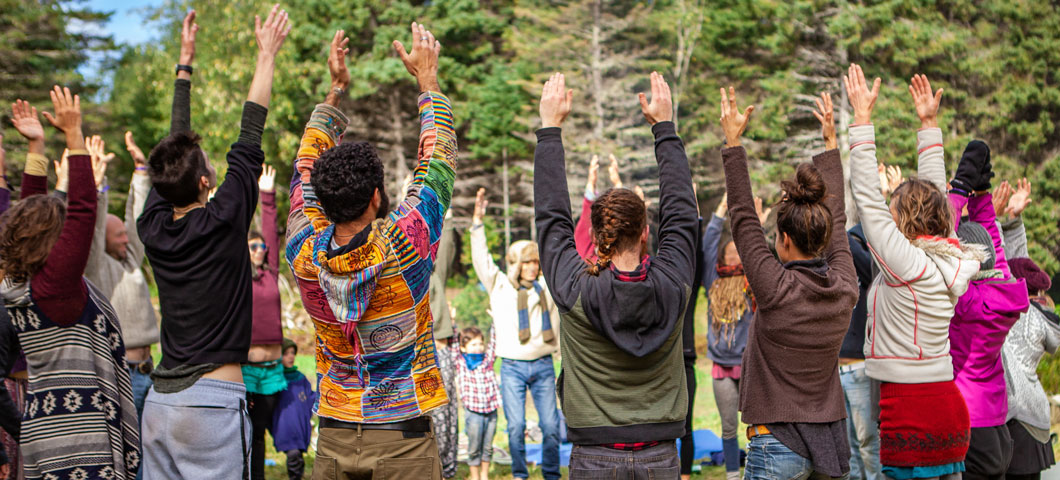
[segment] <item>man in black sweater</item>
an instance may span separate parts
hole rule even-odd
[[[208,193],[216,186],[216,174],[190,127],[190,79],[195,37],[194,10],[184,21],[181,62],[178,66],[171,132],[150,154],[148,173],[154,185],[137,226],[155,275],[160,296],[163,359],[152,375],[154,385],[146,399],[142,422],[143,470],[145,480],[182,478],[195,479],[248,478],[250,431],[240,364],[246,361],[250,341],[252,308],[250,259],[245,243],[258,198],[258,180],[264,159],[261,142],[271,91],[276,55],[290,30],[287,14],[275,5],[263,24],[257,16],[255,34],[259,48],[257,66],[243,110],[240,135],[227,155],[228,167],[225,180],[211,200]]]

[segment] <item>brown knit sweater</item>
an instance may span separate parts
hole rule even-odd
[[[749,425],[780,423],[828,423],[846,418],[843,396],[838,372],[838,354],[859,294],[856,274],[844,229],[845,223],[843,174],[838,150],[829,150],[813,158],[827,185],[826,203],[833,215],[833,235],[822,260],[780,264],[770,250],[754,208],[745,150],[741,147],[725,148],[722,153],[729,201],[732,233],[751,289],[755,294],[758,309],[751,327],[743,361],[740,401],[743,422]]]

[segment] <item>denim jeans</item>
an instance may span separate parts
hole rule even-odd
[[[744,480],[804,480],[808,479],[821,480],[834,478],[815,471],[811,460],[801,456],[791,450],[771,434],[754,436],[748,445],[748,452]],[[849,475],[840,478],[847,479]]]
[[[504,411],[507,422],[510,452],[512,459],[511,471],[514,478],[528,478],[529,474],[526,464],[525,442],[526,410],[526,394],[529,390],[539,417],[539,423],[543,436],[543,456],[541,468],[545,480],[557,480],[561,478],[559,452],[559,424],[556,400],[555,375],[551,354],[536,360],[524,361],[503,358],[501,368],[501,392]]]
[[[593,445],[587,446],[575,445],[570,456],[570,480],[624,479],[637,480],[674,480],[680,477],[680,461],[675,441],[671,440],[655,446],[636,451],[626,451]]]
[[[845,397],[845,403],[848,416],[848,440],[851,448],[850,467],[850,479],[855,480],[882,480],[880,456],[878,421],[874,412],[874,405],[878,404],[878,395],[874,402],[872,379],[866,375],[864,368],[839,374]]]
[[[143,411],[147,395],[153,384],[149,374],[145,374],[140,372],[136,365],[129,366],[131,387],[134,403],[139,421],[142,423]],[[142,480],[144,473],[142,467],[138,472],[135,478],[138,480]]]
[[[477,466],[481,464],[490,464],[492,457],[492,442],[495,434],[498,415],[496,411],[486,414],[475,412],[465,409],[465,428],[468,439],[468,458],[467,462],[469,466]]]

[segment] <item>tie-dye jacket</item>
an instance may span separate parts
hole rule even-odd
[[[448,402],[436,364],[429,298],[429,285],[445,213],[450,204],[453,187],[457,147],[449,98],[437,92],[425,92],[419,97],[420,129],[417,166],[406,199],[384,218],[374,222],[367,232],[355,236],[356,247],[329,258],[328,253],[335,227],[326,218],[310,183],[314,161],[325,151],[339,143],[349,121],[339,110],[326,104],[317,105],[303,134],[291,184],[286,257],[296,277],[304,306],[314,321],[317,336],[316,359],[319,399],[314,411],[321,417],[350,422],[385,423],[415,418]]]

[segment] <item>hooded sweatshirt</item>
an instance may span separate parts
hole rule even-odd
[[[339,142],[349,120],[339,110],[327,104],[317,105],[302,136],[292,181],[286,257],[297,280],[302,300],[315,325],[319,401],[315,409],[318,416],[347,422],[388,423],[416,418],[448,403],[436,362],[429,294],[430,278],[446,211],[450,204],[456,167],[457,147],[449,98],[433,90],[419,95],[420,126],[418,160],[406,197],[392,212],[368,225],[343,247],[331,249],[335,227],[327,218],[310,182],[315,160]]]
[[[996,257],[993,271],[999,272],[1000,277],[973,280],[968,290],[958,301],[950,327],[950,339],[955,381],[965,400],[969,413],[971,427],[976,428],[1005,425],[1008,410],[1004,372],[1001,351],[1009,331],[1029,306],[1026,283],[1023,279],[1016,279],[1011,276],[1002,243],[1002,238],[995,221],[996,217],[990,193],[970,198],[951,193],[950,201],[956,212],[961,212],[967,204],[970,222],[975,222],[983,226],[989,234]],[[957,226],[962,221],[957,217]]]
[[[560,336],[564,359],[558,389],[568,426],[568,437],[576,445],[590,445],[674,440],[682,436],[688,401],[681,340],[682,322],[691,290],[694,269],[697,214],[687,157],[672,122],[659,122],[652,127],[660,179],[660,237],[657,256],[647,258],[635,272],[621,272],[614,268],[603,268],[597,277],[588,274],[585,262],[576,250],[560,128],[545,128],[537,131],[534,188],[536,222],[541,249],[541,265],[564,323]]]
[[[517,241],[511,244],[506,257],[507,273],[500,271],[488,250],[484,226],[478,225],[471,228],[471,243],[473,266],[490,299],[490,310],[496,335],[496,349],[498,357],[512,360],[531,361],[556,352],[559,345],[559,311],[551,298],[548,285],[543,276],[539,276],[538,281],[549,309],[553,338],[550,343],[542,334],[542,301],[534,288],[527,291],[527,306],[529,318],[530,337],[524,344],[519,337],[519,312],[518,305],[519,283],[524,252],[532,243],[525,240]],[[537,259],[536,248],[532,257],[525,260]]]
[[[967,290],[970,282],[979,269],[979,263],[983,255],[980,249],[962,246],[955,238],[922,237],[911,241],[898,229],[880,190],[873,125],[850,125],[851,158],[851,185],[866,239],[875,260],[881,269],[868,293],[869,305],[864,353],[866,357],[866,374],[877,380],[896,383],[925,383],[953,381],[953,366],[950,354],[949,326],[957,301]],[[918,131],[918,176],[932,182],[943,192],[946,182],[941,130],[934,128]]]

